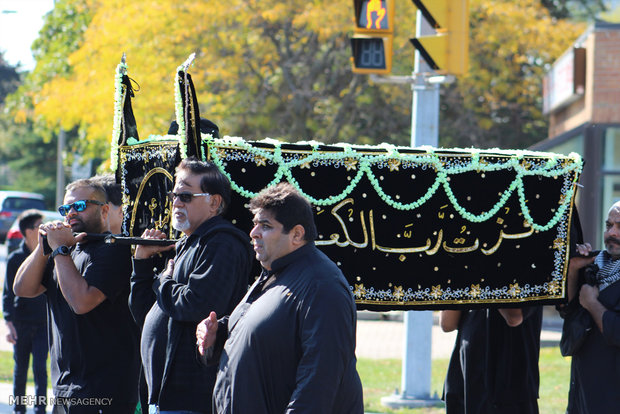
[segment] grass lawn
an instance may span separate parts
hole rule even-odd
[[[397,359],[376,360],[360,358],[357,365],[364,389],[364,404],[366,412],[379,413],[420,414],[438,414],[446,412],[442,407],[411,409],[391,410],[381,404],[380,398],[393,394],[395,389],[401,387],[401,360]],[[541,414],[564,414],[566,407],[569,385],[570,369],[570,358],[562,358],[558,347],[541,349],[539,364],[540,374],[539,406]],[[431,395],[441,396],[446,371],[448,364],[448,359],[438,359],[432,361]]]
[[[357,366],[364,390],[365,411],[373,413],[422,414],[439,414],[445,412],[442,407],[411,409],[391,410],[380,404],[381,397],[393,394],[396,389],[401,387],[401,359],[390,359],[376,360],[364,358],[359,358]],[[539,405],[541,414],[561,414],[565,412],[568,391],[570,367],[570,359],[561,357],[558,347],[541,349],[539,366],[541,380]],[[448,363],[448,359],[436,359],[432,363],[431,394],[441,395],[445,375]],[[11,383],[12,379],[13,360],[11,352],[0,351],[0,381]],[[32,385],[32,376],[30,370],[28,382]]]

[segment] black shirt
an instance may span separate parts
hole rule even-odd
[[[127,302],[129,293],[129,278],[131,274],[131,255],[129,246],[106,244],[102,241],[92,241],[78,246],[72,251],[71,256],[79,273],[85,278],[89,285],[95,287],[105,294],[106,299],[91,311],[81,315],[74,313],[61,292],[56,272],[52,272],[52,266],[48,266],[42,282],[46,289],[49,312],[49,330],[52,378],[54,393],[57,397],[85,397],[112,398],[112,406],[102,412],[121,413],[120,408],[114,408],[117,403],[119,407],[136,406],[138,398],[137,394],[139,369],[138,343],[138,330],[130,314]]]
[[[542,307],[538,306],[523,307],[523,323],[516,327],[509,327],[497,309],[486,309],[462,311],[455,347],[450,361],[444,387],[444,396],[447,414],[487,414],[494,413],[503,414],[512,413],[525,414],[538,412],[537,402],[539,383],[538,363],[540,346],[540,334],[542,322]]]
[[[312,244],[308,244],[273,262],[273,272],[263,275],[253,286],[231,315],[227,325],[218,325],[218,340],[228,335],[219,363],[219,371],[214,392],[214,411],[219,414],[240,413],[307,413],[336,414],[363,413],[363,400],[361,383],[356,368],[355,346],[356,334],[356,307],[347,282],[338,267]],[[268,279],[273,274],[275,279]]]
[[[31,252],[23,240],[18,249],[11,253],[7,260],[3,294],[3,313],[5,321],[39,324],[45,324],[47,321],[47,315],[46,300],[44,294],[34,298],[16,297],[13,291],[13,283],[18,269]]]

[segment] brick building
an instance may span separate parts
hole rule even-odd
[[[579,182],[584,186],[578,190],[577,205],[583,227],[585,240],[591,242],[595,248],[602,248],[603,222],[612,203],[620,200],[620,24],[597,21],[586,30],[566,53],[555,62],[544,83],[544,111],[549,117],[549,138],[534,145],[530,149],[566,154],[573,152],[579,153],[585,161],[584,172]]]

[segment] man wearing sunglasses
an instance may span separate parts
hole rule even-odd
[[[176,254],[161,274],[154,274],[155,255],[173,247],[137,246],[134,255],[130,306],[137,323],[142,326],[141,351],[144,376],[147,384],[149,412],[168,413],[211,413],[211,395],[217,372],[217,367],[206,368],[197,362],[195,347],[195,332],[197,324],[216,308],[223,316],[230,313],[246,292],[252,263],[252,256],[249,237],[222,217],[230,199],[230,183],[214,164],[191,157],[182,161],[176,171],[176,179],[173,191],[167,194],[172,212],[172,226],[185,235],[176,245]],[[146,229],[143,238],[165,238],[165,234],[158,229]]]
[[[107,231],[108,208],[105,190],[93,181],[85,179],[67,185],[63,204],[57,209],[65,218],[65,222],[55,221],[39,226],[39,243],[18,270],[14,284],[14,290],[17,296],[32,297],[45,293],[48,304],[51,367],[55,401],[54,413],[133,413],[136,407],[139,370],[138,343],[138,331],[127,306],[131,268],[131,255],[129,247],[85,239],[85,233],[102,233]],[[53,252],[49,255],[44,253],[42,239],[44,235]]]

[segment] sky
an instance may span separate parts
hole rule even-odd
[[[9,64],[14,65],[20,64],[19,71],[28,71],[34,69],[34,61],[30,49],[32,42],[38,37],[38,33],[43,24],[43,16],[54,7],[54,0],[0,0],[0,51],[4,52],[4,58]]]

